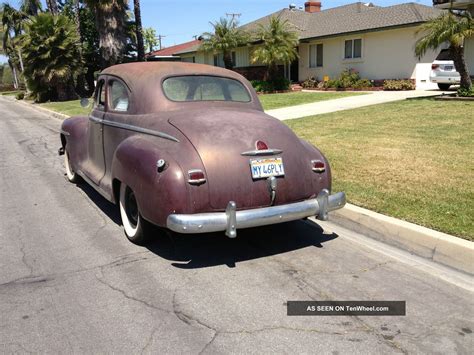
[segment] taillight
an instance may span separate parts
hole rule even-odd
[[[319,173],[323,173],[325,170],[325,164],[323,161],[319,160],[313,160],[311,161],[312,169],[313,171]]]
[[[203,171],[199,169],[188,170],[188,183],[195,185],[197,185],[205,183],[206,181],[205,175]]]
[[[434,70],[438,69],[440,66],[437,64],[432,64],[431,69]]]
[[[256,141],[255,145],[257,150],[268,150],[268,147],[266,143],[262,141],[258,140],[260,141]]]

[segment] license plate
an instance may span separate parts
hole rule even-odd
[[[264,178],[274,176],[284,176],[284,167],[283,162],[281,156],[276,158],[270,158],[258,159],[250,160],[250,167],[253,180],[254,179]]]
[[[446,71],[451,71],[455,68],[452,66],[445,66],[444,69]]]

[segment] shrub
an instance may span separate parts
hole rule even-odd
[[[25,98],[25,94],[24,92],[20,92],[16,94],[16,99],[19,100],[23,100]]]
[[[408,80],[385,80],[384,82],[383,89],[387,91],[406,90],[415,90],[416,86],[414,80]]]
[[[269,93],[267,92],[282,91],[289,90],[290,86],[290,81],[285,78],[281,77],[279,78],[272,80],[274,81],[252,80],[251,83],[252,85],[257,92],[264,92]]]
[[[359,80],[355,82],[352,86],[352,88],[358,89],[369,88],[373,86],[373,84],[370,80],[366,79],[359,79]]]
[[[307,79],[301,84],[303,88],[308,89],[316,88],[317,87],[319,83],[317,79],[315,77],[311,77]]]
[[[354,84],[360,80],[361,79],[359,74],[356,70],[352,69],[346,69],[340,74],[339,79],[338,79],[342,88],[352,88]]]
[[[460,97],[474,97],[474,87],[470,87],[472,88],[468,90],[467,89],[459,88],[457,91],[457,95]]]
[[[343,88],[343,83],[338,79],[334,79],[336,80],[329,80],[326,82],[325,83],[325,87],[328,88]]]

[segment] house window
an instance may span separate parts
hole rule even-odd
[[[323,44],[317,44],[315,45],[310,45],[310,58],[309,62],[310,64],[310,68],[322,67],[323,65]]]
[[[233,66],[237,66],[236,57],[236,52],[234,51],[231,52],[231,57]]]
[[[361,58],[362,56],[362,39],[355,39],[351,40],[346,40],[345,43],[344,58],[346,59]]]

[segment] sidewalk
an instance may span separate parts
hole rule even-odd
[[[442,94],[445,92],[434,90],[415,90],[413,91],[381,91],[371,92],[365,95],[347,97],[338,99],[323,101],[301,105],[288,107],[266,111],[267,114],[281,120],[286,120],[321,114],[351,109],[378,104],[403,100],[410,98],[433,96],[437,96]]]

